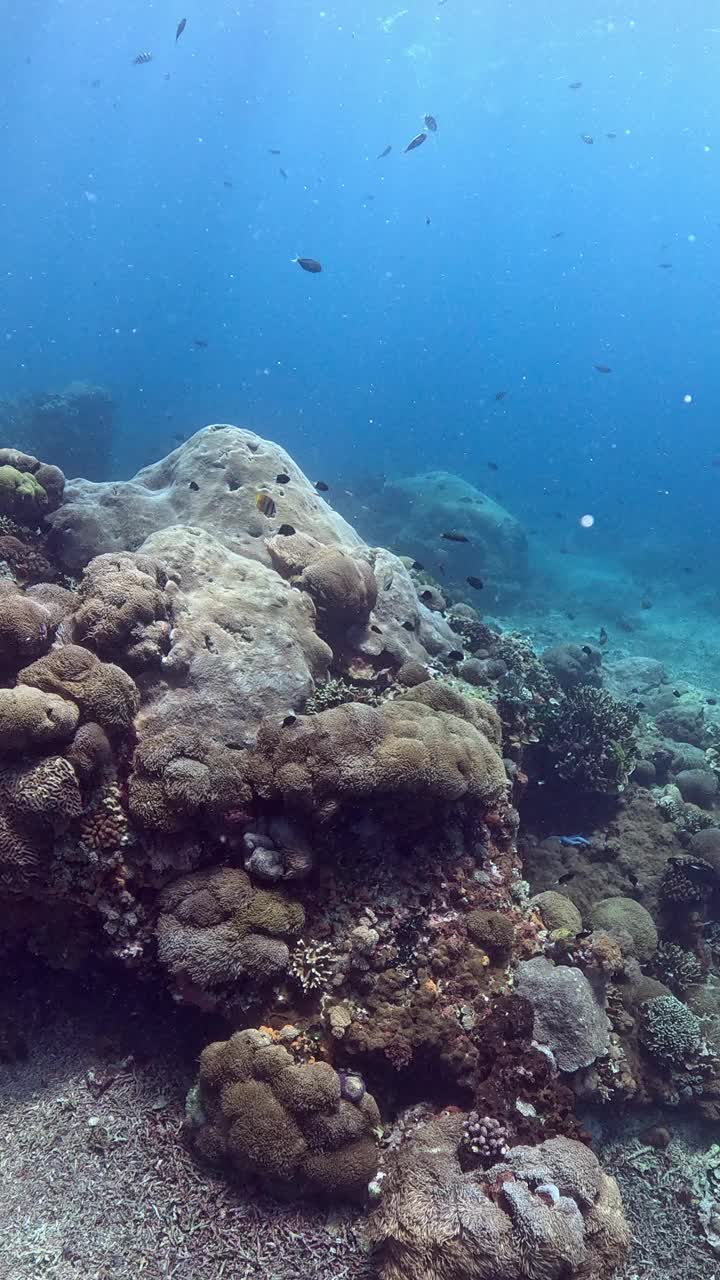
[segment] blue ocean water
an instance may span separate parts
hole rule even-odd
[[[117,429],[108,451],[108,474],[124,477],[177,445],[173,437],[214,421],[234,421],[281,442],[310,474],[329,479],[335,491],[441,466],[498,498],[528,529],[540,583],[526,615],[552,604],[585,634],[608,606],[599,579],[629,607],[650,591],[655,609],[638,620],[641,649],[683,654],[683,630],[704,637],[705,675],[720,668],[716,647],[719,458],[716,282],[720,265],[720,191],[716,113],[720,20],[715,2],[621,6],[551,0],[541,6],[500,0],[378,0],[356,5],[305,0],[229,2],[27,0],[4,15],[0,67],[2,122],[0,397],[12,397],[81,380],[107,387],[117,403]],[[422,146],[403,154],[429,112],[439,125]],[[297,254],[321,260],[323,273],[309,276],[291,261]],[[586,512],[596,519],[588,531],[577,523]]]

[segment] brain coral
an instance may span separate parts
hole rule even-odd
[[[366,561],[338,548],[324,549],[312,559],[300,576],[298,585],[310,595],[317,610],[319,633],[325,636],[344,631],[351,625],[366,624],[377,599],[377,585],[373,571]]]
[[[161,565],[151,557],[138,554],[124,553],[98,555],[86,568],[78,591],[79,605],[74,617],[74,637],[103,656],[113,656],[126,663],[129,658],[134,670],[144,664],[132,662],[145,651],[149,632],[153,639],[151,650],[155,650],[159,662],[160,651],[155,640],[154,624],[167,618],[167,603],[164,591],[167,581],[167,575]]]
[[[55,693],[77,703],[83,720],[96,722],[109,732],[123,732],[128,730],[139,707],[139,692],[133,680],[120,668],[113,664],[101,662],[96,655],[78,645],[66,645],[55,650],[21,671],[20,680],[48,693]]]
[[[159,961],[172,975],[185,995],[195,999],[195,992],[211,994],[241,981],[269,982],[286,973],[290,957],[287,940],[296,937],[305,922],[303,908],[279,892],[255,889],[244,871],[236,867],[222,866],[193,873],[172,883],[161,895],[157,925]]]
[[[54,694],[23,684],[19,684],[11,689],[0,689],[0,752],[17,751],[33,747],[49,747],[68,741],[72,736],[78,722],[79,714],[77,706]]]
[[[364,1090],[356,1102],[341,1094],[341,1079],[328,1063],[295,1063],[290,1053],[263,1031],[249,1030],[237,1032],[227,1041],[210,1044],[201,1055],[197,1089],[192,1093],[188,1110],[195,1147],[204,1156],[231,1165],[240,1175],[256,1179],[271,1190],[346,1199],[362,1199],[379,1163],[373,1133],[381,1118],[373,1098]]]
[[[464,1117],[460,1115],[443,1116],[417,1129],[392,1158],[381,1201],[369,1221],[369,1235],[381,1280],[605,1280],[623,1260],[630,1240],[616,1182],[603,1173],[595,1156],[583,1144],[564,1138],[549,1139],[536,1148],[512,1147],[506,1159],[483,1174],[462,1172],[458,1155]]]
[[[15,768],[0,769],[0,871],[32,873],[52,844],[53,837],[66,829],[72,820],[80,816],[82,804],[77,778],[71,764],[63,756],[50,756]]]
[[[41,514],[55,510],[62,502],[65,480],[64,475],[58,467],[40,462],[35,457],[10,448],[0,448],[0,468],[5,479],[0,480],[0,512],[13,516],[21,521],[28,518],[36,521]],[[19,497],[20,508],[14,511],[4,504],[13,502],[10,492],[10,487],[21,490]],[[9,476],[6,472],[14,472],[16,476]]]
[[[199,729],[176,727],[143,738],[137,747],[133,762],[134,772],[129,781],[129,809],[134,820],[145,828],[168,832],[180,829],[189,817],[221,818],[229,811],[250,803],[251,795],[245,780],[245,754],[214,743]]]
[[[603,929],[612,934],[626,934],[630,936],[636,957],[642,963],[648,961],[656,951],[658,939],[657,930],[651,914],[636,900],[624,897],[604,898],[593,906],[591,920],[594,929]]]
[[[0,670],[14,672],[22,665],[38,657],[48,649],[51,642],[50,613],[43,605],[29,598],[9,584],[0,582]]]
[[[487,806],[501,797],[506,785],[503,762],[487,737],[464,718],[435,709],[405,695],[378,708],[350,702],[309,717],[299,717],[289,727],[267,721],[261,726],[250,770],[251,779],[261,797],[282,795],[288,805],[304,808],[327,820],[338,813],[343,803],[364,800],[376,803],[405,800],[419,809],[430,804],[447,803],[467,798]]]

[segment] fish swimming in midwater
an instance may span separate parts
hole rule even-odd
[[[279,473],[276,477],[276,483],[282,485],[288,484],[290,481],[290,477],[285,473]]]
[[[329,492],[329,486],[325,481],[319,480],[314,483],[314,488],[319,492]]]
[[[458,662],[463,660],[465,656],[463,651],[453,649],[448,652],[446,656],[447,660],[453,662]]]
[[[424,565],[417,560],[413,560],[411,567],[415,571],[419,572],[424,570]]]
[[[473,575],[469,575],[466,579],[467,584],[475,590],[480,590],[484,588],[484,583],[482,579]]]
[[[193,340],[193,344],[196,348],[201,349],[206,349],[209,345],[208,341],[202,339],[194,338]]]
[[[426,132],[419,132],[408,144],[403,151],[406,153],[411,151],[422,145],[428,136]]]
[[[281,153],[280,149],[276,149],[273,148],[269,149],[269,154],[276,156],[279,156]]]
[[[506,390],[501,390],[496,392],[494,397],[497,402],[502,401],[508,394]]]
[[[640,602],[640,608],[643,610],[650,610],[652,607],[652,601],[647,597],[643,597]]]
[[[425,225],[427,226],[431,225],[431,220],[430,216],[426,216],[425,221]]]
[[[392,150],[392,145],[388,144],[380,154],[375,158],[379,159],[384,158],[390,154]]]
[[[564,236],[564,231],[560,231],[555,233],[551,234],[551,239],[556,240]]]
[[[224,187],[232,190],[234,185],[232,181],[226,179],[223,183]]]
[[[150,52],[140,52],[133,60],[133,65],[140,65],[148,63],[153,60],[153,54]]]
[[[195,492],[199,491],[199,485],[193,480],[191,480],[188,486],[191,491]]]
[[[459,543],[468,543],[469,539],[466,535],[453,531],[446,531],[440,535],[442,539]]]
[[[599,646],[605,646],[608,641],[608,634],[604,626],[601,626],[599,632]]]
[[[175,40],[177,44],[177,42],[184,31],[186,27],[187,23],[187,18],[182,18],[179,22],[177,26]]]
[[[588,145],[593,145],[595,139],[590,135],[585,134],[581,134],[580,137],[583,142]]]
[[[432,132],[437,132],[437,122],[434,116],[430,114],[426,114],[424,117],[424,123],[427,129]]]
[[[605,136],[609,139],[611,140],[616,139],[617,135],[615,132],[607,132]]]
[[[284,168],[280,167],[279,170],[280,175],[281,175],[284,180],[288,180],[288,175]]]
[[[276,504],[272,497],[267,493],[261,491],[256,494],[255,504],[257,509],[263,514],[269,518],[273,517],[276,512]]]
[[[593,653],[591,646],[586,644],[586,645],[581,646],[581,651],[588,657],[592,657]]]
[[[572,90],[577,90],[582,87],[582,82],[578,81],[570,83],[568,87]]]
[[[323,270],[320,262],[312,258],[298,257],[298,258],[291,260],[301,267],[305,271],[311,273],[319,273]]]
[[[604,364],[595,364],[594,367],[597,372],[604,374],[608,374],[612,372],[612,369],[608,366]]]
[[[492,461],[488,461],[487,464],[488,469],[496,473],[499,469],[499,465],[496,462]]]
[[[671,269],[672,267],[672,263],[668,262],[662,262],[658,264],[660,268],[665,269]]]

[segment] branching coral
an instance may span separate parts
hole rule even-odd
[[[698,1019],[684,1003],[672,995],[661,996],[646,1001],[641,1008],[641,1039],[650,1054],[665,1065],[674,1066],[681,1064],[700,1044],[700,1024]]]
[[[640,718],[636,709],[615,699],[605,690],[582,685],[549,702],[542,711],[540,743],[549,758],[550,767],[558,778],[588,792],[614,793],[623,788],[629,776],[638,749],[634,731]]]
[[[292,954],[289,971],[289,975],[300,987],[305,994],[326,988],[332,976],[335,958],[331,944],[312,940],[306,943],[303,939],[299,939]]]
[[[660,942],[653,960],[653,971],[656,977],[678,996],[682,997],[689,988],[703,980],[703,969],[698,957],[692,952],[686,950],[674,943]]]

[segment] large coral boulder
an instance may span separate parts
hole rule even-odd
[[[580,1143],[563,1137],[545,1141],[538,1147],[512,1147],[503,1162],[484,1172],[462,1172],[459,1155],[463,1132],[463,1115],[448,1115],[423,1126],[394,1154],[379,1206],[370,1219],[369,1235],[380,1280],[606,1280],[623,1260],[630,1240],[616,1182],[603,1173],[595,1156]]]
[[[528,577],[528,553],[527,538],[518,520],[493,499],[459,476],[445,471],[431,471],[388,482],[384,485],[379,506],[380,536],[382,540],[419,560],[435,574],[441,573],[444,582],[464,583],[467,576],[480,575],[496,596],[516,593]],[[466,541],[450,541],[442,537],[448,533],[459,535]]]
[[[253,741],[257,725],[265,716],[285,717],[290,710],[301,707],[319,680],[326,678],[332,654],[315,629],[315,610],[309,595],[296,591],[274,571],[258,561],[233,552],[211,533],[195,528],[180,527],[157,532],[144,543],[143,553],[163,563],[172,580],[167,589],[172,616],[168,652],[163,658],[157,683],[153,686],[137,721],[140,736],[170,727],[204,725],[210,736],[221,743],[247,746]]]
[[[409,823],[441,806],[465,800],[488,807],[502,798],[506,788],[505,769],[496,748],[482,730],[466,718],[424,704],[418,697],[404,696],[378,707],[351,702],[310,717],[300,717],[288,726],[267,720],[261,727],[251,766],[251,782],[262,798],[281,797],[286,805],[327,821],[337,816],[346,805],[386,806],[396,821]],[[422,685],[410,693],[418,695],[426,686]]]
[[[362,1200],[377,1169],[377,1153],[373,1132],[380,1120],[376,1104],[357,1076],[354,1089],[326,1062],[295,1062],[290,1052],[265,1031],[247,1030],[235,1033],[228,1041],[211,1043],[201,1055],[198,1085],[191,1095],[188,1108],[190,1134],[198,1153],[215,1162],[228,1165],[239,1175],[286,1194]]]

